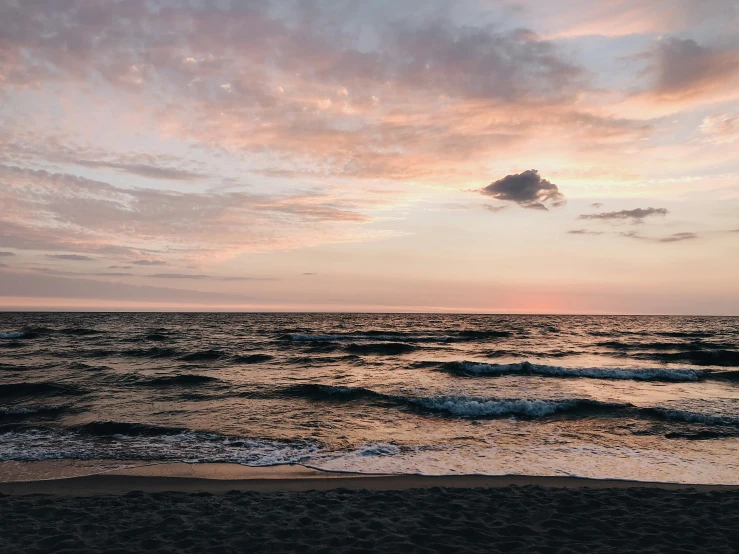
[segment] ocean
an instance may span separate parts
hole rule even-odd
[[[332,472],[428,474],[557,475],[690,483],[739,484],[739,318],[717,317],[394,314],[4,313],[0,315],[0,463],[31,462],[79,463],[86,473],[160,462],[226,462],[255,466],[297,464]]]

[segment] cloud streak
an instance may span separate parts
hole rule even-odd
[[[80,261],[84,262],[91,261],[95,259],[88,256],[76,254],[47,254],[46,258],[59,260],[70,261]]]
[[[656,216],[665,216],[670,212],[664,208],[650,208],[641,208],[593,214],[582,214],[577,219],[584,220],[621,221],[625,221],[629,220],[633,223],[643,223],[645,219]]]

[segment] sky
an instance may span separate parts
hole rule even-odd
[[[0,310],[182,310],[677,314],[739,315],[739,0],[402,0],[0,0]]]

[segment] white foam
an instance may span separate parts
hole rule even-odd
[[[358,456],[366,457],[369,456],[393,456],[400,453],[400,449],[395,445],[383,443],[376,444],[368,444],[359,446],[354,453]]]
[[[52,406],[41,406],[19,407],[0,407],[0,414],[9,415],[25,415],[38,413],[42,412],[59,410],[63,406],[54,405]]]
[[[207,433],[187,432],[172,435],[146,436],[115,435],[109,437],[116,440],[106,440],[77,433],[31,430],[0,433],[0,461],[28,461],[58,459],[145,460],[178,461],[193,463],[204,462],[235,463],[252,466],[266,466],[302,463],[308,461],[312,455],[318,452],[317,443],[308,441],[282,442],[230,437]]]
[[[533,417],[540,417],[553,414],[557,411],[574,407],[578,401],[574,400],[555,401],[534,399],[490,399],[467,397],[447,397],[413,398],[408,400],[414,403],[429,409],[446,411],[452,415],[474,417],[505,415],[521,415]]]
[[[571,368],[534,364],[527,362],[511,364],[492,364],[469,362],[460,362],[459,366],[466,372],[471,373],[492,375],[496,374],[525,373],[547,376],[566,376],[592,378],[624,380],[667,380],[679,382],[689,382],[696,381],[705,374],[701,370],[684,369],[640,368],[635,369],[619,368]]]
[[[346,337],[339,335],[318,335],[296,334],[289,334],[289,338],[294,341],[332,341],[341,340]]]

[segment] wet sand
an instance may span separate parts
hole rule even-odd
[[[201,465],[165,464],[109,472],[105,474],[44,481],[0,483],[0,552],[352,552],[734,552],[739,541],[739,486],[698,486],[580,479],[564,477],[405,476],[361,476],[354,474],[327,474],[300,467],[252,468],[222,464]]]

